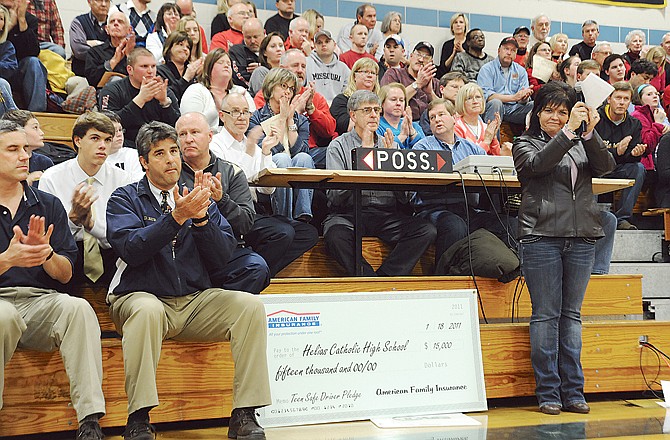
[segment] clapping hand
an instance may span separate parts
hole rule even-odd
[[[632,136],[628,135],[623,138],[620,142],[616,144],[616,149],[617,155],[621,156],[624,155],[631,140],[632,140]]]
[[[98,197],[93,186],[86,183],[87,182],[82,182],[75,187],[71,203],[72,206],[68,215],[69,220],[74,224],[78,226],[83,226],[85,229],[90,231],[94,226],[95,220],[92,214],[92,205],[98,198]]]
[[[181,226],[189,219],[197,219],[205,216],[209,207],[212,194],[210,187],[211,173],[206,177],[201,170],[196,172],[194,180],[194,187],[191,192],[186,188],[183,189],[182,194],[179,193],[179,189],[177,185],[173,188],[173,194],[175,202],[175,208],[172,212],[173,217]]]

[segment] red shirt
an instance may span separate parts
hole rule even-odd
[[[216,48],[222,48],[227,51],[232,45],[241,44],[244,40],[242,32],[235,30],[231,28],[231,29],[224,31],[218,33],[213,36],[209,49],[210,51]]]
[[[362,58],[369,58],[377,62],[376,58],[370,54],[366,52],[361,54],[350,50],[346,52],[339,56],[340,61],[344,62],[351,70],[355,62]]]

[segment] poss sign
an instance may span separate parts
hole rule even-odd
[[[435,173],[453,173],[452,155],[450,151],[444,150],[411,150],[375,148],[357,148],[352,150],[353,170],[378,171],[414,172]]]

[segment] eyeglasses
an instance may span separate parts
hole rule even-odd
[[[418,59],[423,60],[429,60],[433,58],[433,56],[429,54],[426,54],[416,51],[415,50],[414,54]]]
[[[377,114],[381,114],[382,108],[378,106],[374,106],[376,107],[364,107],[357,109],[353,110],[363,112],[364,115],[370,115],[373,111]]]
[[[237,119],[241,117],[248,118],[251,114],[251,112],[247,110],[239,111],[240,110],[235,110],[231,111],[221,110],[221,112],[230,115],[233,119]]]
[[[283,83],[279,83],[281,84],[277,84],[284,90],[288,90],[294,93],[295,93],[296,89],[296,87],[292,86],[287,85],[289,84]]]
[[[111,0],[93,0],[91,1],[97,4],[110,4],[111,2]]]
[[[370,76],[376,76],[377,74],[376,72],[367,70],[358,70],[360,71],[356,71],[355,74],[358,74]]]

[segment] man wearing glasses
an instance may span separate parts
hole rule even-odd
[[[406,67],[401,69],[396,68],[387,70],[380,83],[381,86],[395,82],[403,84],[406,88],[407,97],[412,113],[412,120],[419,120],[421,115],[431,101],[436,98],[441,97],[440,87],[438,79],[435,77],[437,69],[433,62],[434,48],[429,42],[419,42],[415,47],[409,58],[409,61]]]
[[[395,247],[376,271],[363,259],[363,276],[398,276],[409,275],[419,259],[434,240],[437,234],[435,227],[426,220],[411,216],[398,209],[398,204],[407,204],[408,200],[404,192],[369,190],[362,193],[362,219],[363,235],[376,237]],[[365,90],[358,90],[353,93],[349,99],[347,107],[354,125],[352,130],[343,134],[332,141],[327,149],[326,168],[330,169],[351,170],[351,151],[355,148],[398,148],[389,129],[382,138],[376,134],[382,109],[379,98],[375,93]],[[347,276],[355,275],[353,216],[353,196],[350,190],[328,190],[328,203],[331,213],[324,222],[324,235],[327,251],[344,269]]]
[[[213,36],[211,41],[210,50],[217,48],[221,48],[227,51],[233,46],[244,42],[244,36],[242,30],[245,23],[250,17],[250,15],[246,4],[242,3],[237,3],[230,8],[227,14],[228,21],[230,25],[230,29],[218,33]]]
[[[244,197],[251,197],[256,211],[251,225],[241,228],[236,222],[230,221],[236,235],[265,259],[270,270],[270,276],[274,277],[285,267],[315,245],[318,240],[318,232],[312,225],[278,215],[267,215],[262,203],[258,203],[259,196],[273,194],[275,187],[258,187],[249,190],[250,194],[244,194]],[[219,113],[223,126],[220,132],[213,137],[209,146],[212,155],[222,159],[221,164],[229,163],[241,169],[249,180],[261,170],[275,168],[272,158],[272,147],[276,145],[278,133],[276,128],[271,127],[268,135],[259,144],[259,138],[262,131],[262,127],[257,127],[246,136],[249,125],[250,112],[245,97],[238,93],[230,93],[222,100],[222,109]],[[185,162],[189,160],[185,155]]]
[[[466,35],[465,45],[466,49],[456,54],[451,69],[452,72],[457,71],[463,72],[469,81],[476,81],[481,67],[493,60],[492,56],[484,52],[485,42],[485,36],[482,30],[478,28],[472,28]]]

